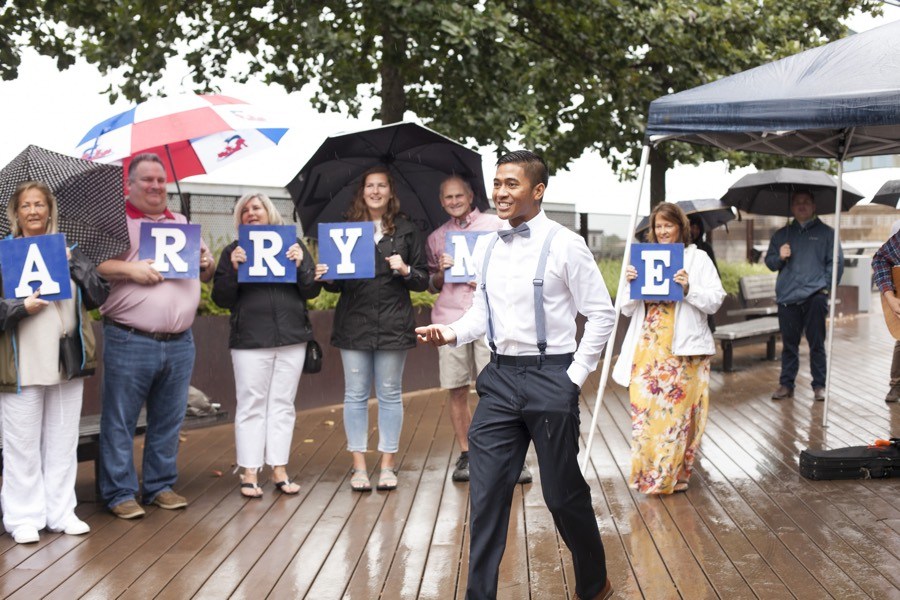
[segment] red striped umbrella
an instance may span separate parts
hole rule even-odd
[[[252,105],[229,96],[184,94],[175,96],[150,99],[93,126],[79,143],[77,150],[81,158],[104,163],[123,161],[126,170],[132,156],[139,153],[152,152],[163,158],[170,180],[201,174],[227,165],[254,152],[276,145],[288,129],[283,124],[273,122]]]

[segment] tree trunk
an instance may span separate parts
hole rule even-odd
[[[669,167],[665,156],[655,147],[651,147],[649,159],[650,171],[650,203],[651,209],[660,203],[666,201],[666,173]]]
[[[401,66],[405,58],[405,52],[406,40],[397,36],[391,27],[388,21],[382,23],[382,38],[383,44],[380,70],[381,82],[381,108],[380,113],[382,124],[386,125],[402,121],[406,110],[405,89]]]

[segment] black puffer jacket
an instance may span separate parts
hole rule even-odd
[[[306,299],[317,297],[322,285],[314,281],[315,267],[307,249],[298,238],[303,254],[301,264],[297,271],[297,284],[269,283],[238,283],[237,274],[231,263],[231,254],[237,246],[237,240],[222,251],[214,277],[212,299],[217,305],[231,310],[229,348],[250,349],[279,347],[307,342],[314,338],[307,314]]]
[[[398,216],[395,220],[395,231],[393,235],[386,235],[376,244],[375,265],[375,275],[374,279],[338,280],[324,284],[327,290],[341,293],[336,309],[331,342],[334,347],[357,350],[399,350],[413,348],[416,344],[414,329],[415,324],[409,291],[425,291],[428,286],[427,264],[422,238],[417,228],[406,217]],[[410,268],[409,278],[393,274],[385,258],[398,253]]]

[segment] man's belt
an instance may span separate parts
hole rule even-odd
[[[552,365],[562,365],[567,366],[571,364],[574,356],[572,353],[553,355],[548,354],[544,355],[524,355],[514,356],[491,353],[491,361],[499,365],[524,367],[529,366],[540,366],[541,364]]]
[[[158,341],[172,341],[177,340],[184,336],[186,331],[176,333],[154,332],[147,332],[113,320],[104,316],[103,322],[110,325],[128,332],[145,337]]]

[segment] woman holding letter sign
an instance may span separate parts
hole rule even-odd
[[[222,251],[214,277],[212,298],[218,305],[231,309],[229,346],[231,350],[236,388],[235,436],[238,468],[242,469],[240,493],[247,498],[261,498],[263,493],[258,484],[258,473],[266,463],[272,466],[275,488],[285,494],[297,494],[301,488],[289,479],[286,469],[291,445],[296,412],[294,403],[304,363],[307,344],[313,337],[305,300],[318,296],[321,285],[314,280],[314,264],[307,249],[299,239],[286,250],[286,257],[297,265],[296,283],[238,283],[238,266],[247,261],[247,252],[234,241]],[[250,194],[240,197],[234,208],[235,230],[242,225],[284,225],[282,217],[266,194]]]
[[[668,494],[687,490],[695,456],[706,422],[709,398],[710,355],[715,355],[715,346],[706,316],[717,312],[725,296],[716,268],[707,254],[690,243],[690,225],[687,217],[678,205],[664,202],[656,206],[650,215],[649,243],[684,244],[684,268],[676,272],[673,283],[683,286],[684,300],[677,302],[657,302],[630,299],[630,284],[623,288],[622,314],[632,317],[613,376],[618,383],[629,388],[632,417],[632,467],[629,485],[645,494]],[[626,267],[626,279],[629,283],[639,277],[635,266]]]
[[[4,527],[18,543],[38,542],[40,528],[75,535],[89,533],[90,527],[76,516],[75,482],[77,467],[77,447],[84,377],[93,374],[96,365],[94,336],[88,311],[103,304],[109,292],[109,284],[97,273],[94,264],[74,245],[66,250],[71,280],[60,284],[72,286],[72,298],[51,303],[41,299],[39,289],[26,298],[3,298],[0,302],[0,405],[2,411],[3,451],[3,485],[0,494]],[[7,211],[13,238],[24,238],[57,233],[57,204],[52,192],[45,184],[33,181],[20,184],[9,201]]]
[[[363,175],[346,217],[348,222],[373,221],[375,228],[375,276],[371,279],[348,279],[327,281],[328,265],[316,265],[316,278],[325,280],[325,289],[342,293],[335,311],[332,344],[341,349],[345,381],[344,426],[353,460],[351,488],[356,491],[371,491],[365,459],[368,434],[368,400],[373,379],[378,400],[379,450],[382,454],[378,490],[391,490],[397,487],[395,455],[398,450],[403,414],[401,382],[407,351],[416,345],[414,317],[409,292],[428,289],[428,273],[423,243],[418,230],[400,211],[400,204],[390,172],[386,167],[374,167]]]

